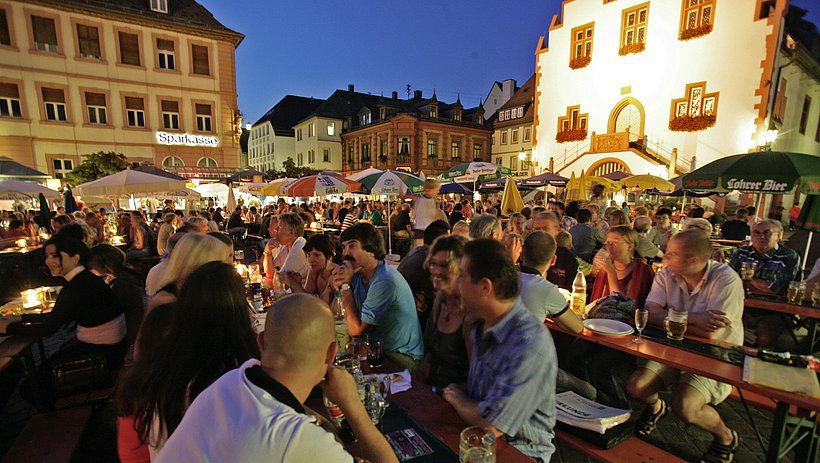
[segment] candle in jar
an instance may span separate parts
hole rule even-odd
[[[21,295],[23,304],[23,308],[31,308],[36,307],[41,305],[41,302],[39,298],[38,291],[33,289],[21,291]]]

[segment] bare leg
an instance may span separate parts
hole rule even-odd
[[[712,406],[707,403],[705,398],[698,390],[687,384],[678,384],[673,394],[671,406],[672,410],[679,419],[686,423],[692,424],[712,434],[717,442],[726,445],[732,444],[733,437],[730,429],[725,424],[717,411]]]
[[[629,396],[646,404],[651,407],[653,413],[657,413],[660,409],[661,405],[658,393],[664,386],[663,380],[657,374],[650,370],[643,368],[638,368],[632,374],[628,380],[626,386],[626,391]]]

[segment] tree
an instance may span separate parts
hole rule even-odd
[[[72,185],[77,185],[98,179],[127,169],[131,164],[124,154],[112,152],[103,152],[101,151],[87,155],[81,164],[69,173],[65,175],[64,180]]]
[[[301,166],[297,166],[292,158],[288,157],[282,164],[284,170],[271,170],[266,173],[272,178],[299,178],[319,173],[320,171],[312,168]]]

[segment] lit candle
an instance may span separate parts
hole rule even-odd
[[[16,245],[21,248],[23,248],[27,247],[27,241],[25,238],[21,238],[16,241]]]
[[[237,273],[241,276],[244,276],[247,270],[247,268],[244,264],[238,263],[236,266]]]
[[[23,303],[23,308],[31,308],[40,306],[41,302],[39,298],[38,291],[33,289],[21,291],[21,295]]]

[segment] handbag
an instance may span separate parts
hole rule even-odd
[[[593,306],[588,311],[587,318],[600,318],[620,321],[628,324],[633,322],[635,301],[627,297],[620,293],[614,293],[614,294],[600,298],[593,302]]]
[[[96,390],[111,387],[113,383],[106,353],[96,352],[58,360],[51,366],[51,375],[53,390],[58,397]]]

